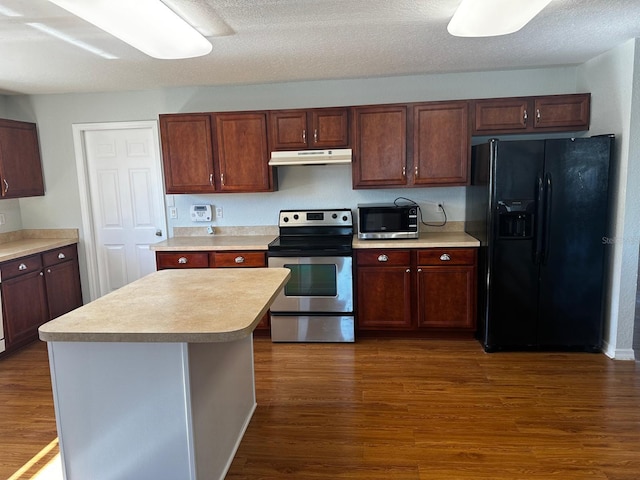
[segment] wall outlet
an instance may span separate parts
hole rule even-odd
[[[169,208],[169,217],[172,219],[176,219],[177,217],[177,208],[174,206],[170,207]]]
[[[215,210],[216,218],[223,218],[223,208],[221,207],[216,207]]]

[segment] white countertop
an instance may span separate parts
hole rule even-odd
[[[259,322],[290,275],[290,270],[282,268],[245,268],[241,269],[206,269],[162,270],[150,274],[94,301],[42,325],[39,329],[40,339],[46,341],[116,342],[176,342],[199,343],[228,342],[249,336]]]

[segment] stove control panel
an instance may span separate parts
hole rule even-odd
[[[336,209],[334,210],[280,210],[279,221],[279,227],[296,226],[353,226],[352,213],[350,209]]]

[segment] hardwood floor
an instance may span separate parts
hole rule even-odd
[[[640,474],[640,363],[613,361],[600,354],[564,353],[484,353],[475,341],[387,340],[363,339],[354,344],[273,344],[267,339],[255,339],[256,387],[258,406],[229,471],[227,480],[267,480],[288,478],[298,480],[339,479],[383,480],[490,479],[636,480]],[[45,345],[39,342],[0,363],[0,478],[7,478],[56,437]]]

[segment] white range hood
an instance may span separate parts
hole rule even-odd
[[[352,157],[352,149],[328,149],[326,150],[313,150],[291,151],[276,151],[271,153],[271,158],[269,162],[270,166],[310,165],[339,164],[350,164]]]

